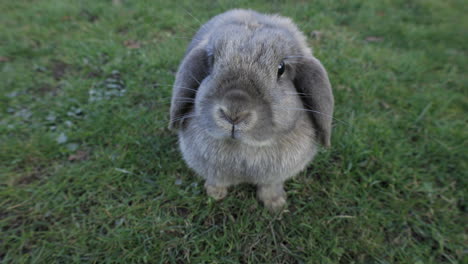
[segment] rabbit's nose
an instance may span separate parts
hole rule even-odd
[[[251,114],[249,111],[245,111],[238,113],[233,113],[223,107],[220,107],[218,110],[219,116],[226,121],[233,125],[237,125],[243,121],[247,119],[248,119]]]

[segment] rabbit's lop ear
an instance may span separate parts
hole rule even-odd
[[[208,60],[206,50],[202,48],[195,48],[187,53],[178,70],[175,80],[172,94],[169,129],[174,130],[181,128],[186,115],[192,110],[196,93],[202,81],[208,74]]]
[[[305,59],[304,64],[300,64],[296,71],[295,86],[299,93],[303,93],[301,97],[305,107],[309,110],[309,113],[315,126],[316,136],[321,144],[326,147],[330,146],[333,110],[334,106],[334,100],[331,85],[326,71],[319,60],[311,56]]]

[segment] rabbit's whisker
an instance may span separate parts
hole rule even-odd
[[[194,103],[194,101],[182,100],[177,100],[174,102],[183,103]],[[168,101],[167,103],[169,103]]]
[[[187,118],[191,118],[199,116],[198,114],[188,114],[186,115],[185,115],[175,118],[174,119],[169,122],[171,123],[176,122]]]
[[[348,122],[338,119],[332,116],[321,112],[316,110],[307,109],[299,108],[295,108],[283,107],[283,109],[292,110],[302,111],[314,113],[318,114],[331,118],[336,121],[340,122],[349,126],[352,126]]]
[[[202,25],[202,27],[204,26],[202,22],[198,19],[191,13],[186,9],[184,7],[184,11],[189,15],[197,22],[201,25]]]
[[[164,86],[178,88],[186,90],[188,90],[192,91],[197,92],[197,90],[192,88],[182,86],[167,84],[158,84],[155,86]]]
[[[186,90],[188,90],[196,92],[198,91],[195,89],[190,88],[186,87],[178,86],[173,86],[175,87]]]
[[[169,101],[173,99],[180,100],[178,99],[182,100],[194,102],[195,100],[194,98],[188,97],[164,97],[160,98],[157,98],[156,101]]]
[[[165,101],[161,102],[158,102],[159,105],[163,105],[166,106],[171,104],[171,102]],[[184,101],[177,101],[175,102],[182,103],[192,103],[194,102]]]
[[[195,99],[190,97],[174,97],[174,99],[179,99],[186,100],[195,101]]]
[[[189,72],[191,78],[199,84],[197,85],[201,85],[200,81],[195,78],[192,74],[192,73]]]

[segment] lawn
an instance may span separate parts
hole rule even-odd
[[[468,99],[467,52],[468,40],[466,2],[461,0],[333,1],[218,1],[107,1],[20,0],[0,2],[0,213],[0,262],[7,263],[384,263],[468,263],[467,205],[468,181]],[[202,182],[183,162],[177,146],[177,137],[167,129],[171,90],[175,72],[192,35],[210,17],[237,6],[291,17],[308,38],[316,56],[327,68],[334,91],[336,103],[332,147],[322,151],[308,169],[286,184],[288,208],[282,215],[270,215],[255,198],[254,186],[243,185],[232,188],[226,200],[216,202],[205,195]]]

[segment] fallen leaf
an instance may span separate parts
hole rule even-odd
[[[125,46],[130,49],[137,49],[141,47],[140,43],[138,41],[130,40],[126,40],[124,43]]]
[[[390,105],[384,101],[380,101],[379,104],[382,108],[387,109],[391,108],[390,107]]]
[[[2,56],[0,56],[0,62],[6,62],[10,61],[10,58]]]
[[[89,153],[86,151],[79,150],[74,154],[70,155],[68,158],[69,161],[80,161],[87,160],[88,158]]]
[[[383,37],[369,36],[364,39],[368,42],[381,42],[385,39]]]

